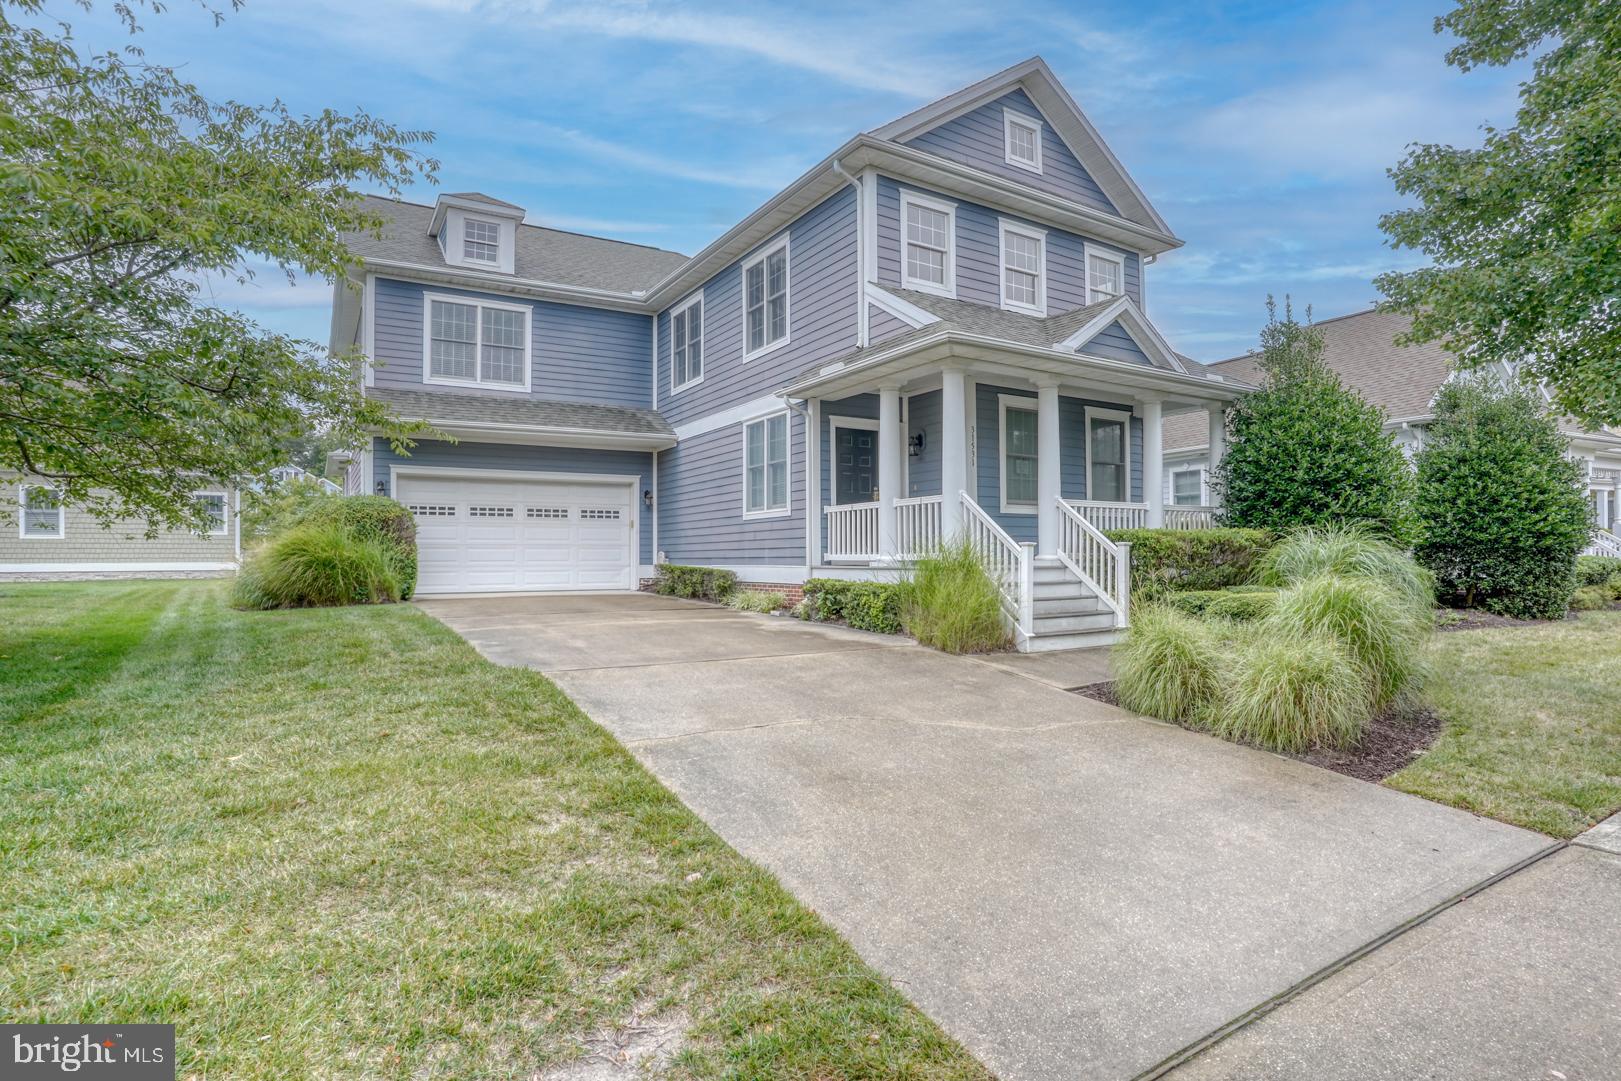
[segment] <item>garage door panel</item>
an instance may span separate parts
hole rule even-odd
[[[444,476],[422,477],[400,476],[397,495],[412,511],[417,523],[419,552],[419,593],[633,588],[636,557],[632,485],[624,484]]]

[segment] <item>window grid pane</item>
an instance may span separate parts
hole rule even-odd
[[[788,508],[788,424],[786,416],[779,415],[750,423],[745,426],[746,449],[745,454],[745,511],[751,513],[784,510]]]
[[[53,489],[42,487],[29,487],[24,490],[24,512],[23,531],[26,536],[45,536],[54,537],[60,535],[59,494]]]
[[[779,249],[748,268],[745,275],[747,331],[747,350],[754,351],[787,338],[787,250]]]
[[[1007,299],[1015,303],[1036,306],[1040,305],[1040,278],[1042,266],[1042,240],[1011,232],[1004,233],[1005,269],[1004,274]]]
[[[464,224],[464,259],[493,263],[498,261],[499,226],[491,223],[467,219]]]
[[[1009,148],[1011,157],[1034,165],[1037,157],[1037,131],[1027,125],[1014,121],[1009,124]]]
[[[476,375],[477,308],[472,305],[434,301],[431,304],[431,340],[430,373],[436,377],[458,379],[475,379]]]
[[[481,381],[520,385],[524,382],[522,333],[525,320],[522,312],[487,308],[482,310],[483,341],[481,359]]]
[[[1088,262],[1089,303],[1120,295],[1123,291],[1123,272],[1122,265],[1114,260],[1092,256]]]
[[[1037,502],[1037,413],[1031,410],[1008,408],[1006,412],[1006,429],[1005,467],[1007,490],[1005,497],[1008,503],[1032,504]]]
[[[221,495],[205,495],[197,497],[198,505],[208,519],[208,530],[212,533],[223,532],[226,526],[225,517],[225,498]]]

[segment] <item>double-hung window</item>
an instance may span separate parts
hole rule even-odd
[[[1038,173],[1042,172],[1042,122],[1036,119],[1010,109],[1004,109],[1005,160],[1009,164]]]
[[[1130,439],[1129,434],[1130,414],[1120,411],[1089,409],[1085,412],[1087,475],[1086,499],[1107,502],[1125,502],[1129,500],[1130,484]]]
[[[1202,469],[1174,470],[1171,475],[1171,501],[1173,505],[1184,506],[1194,506],[1201,505],[1203,500],[1202,486],[1203,482]]]
[[[1035,513],[1038,501],[1037,477],[1038,463],[1038,414],[1035,402],[1025,399],[1002,396],[1000,403],[1002,466],[1002,509],[1004,513]]]
[[[1045,231],[1006,221],[1001,222],[1001,280],[1002,307],[1008,309],[1046,316],[1046,288]]]
[[[902,208],[905,232],[904,283],[906,287],[947,296],[954,296],[954,208],[952,204],[925,198],[906,191],[902,196]]]
[[[65,507],[57,490],[44,485],[25,485],[20,488],[19,499],[21,512],[19,527],[20,537],[27,539],[56,539],[64,536],[65,520]]]
[[[496,223],[466,217],[464,221],[463,254],[464,260],[485,263],[493,265],[499,263],[499,250],[500,228]]]
[[[744,516],[749,517],[786,515],[789,510],[788,458],[789,452],[788,413],[782,412],[744,424],[745,461],[744,480]]]
[[[746,330],[745,355],[759,353],[786,342],[789,336],[789,246],[786,238],[778,244],[760,253],[743,266]]]
[[[202,493],[195,496],[195,502],[208,524],[204,535],[213,536],[224,535],[227,531],[227,497],[221,493]]]
[[[678,390],[701,380],[703,373],[702,340],[703,304],[701,296],[672,311],[671,320],[672,360],[672,390]]]
[[[524,306],[432,296],[427,297],[427,364],[424,381],[431,383],[476,385],[513,389],[529,389],[529,309]]]
[[[1086,249],[1086,280],[1089,304],[1116,297],[1124,293],[1124,255],[1099,249],[1088,245]]]

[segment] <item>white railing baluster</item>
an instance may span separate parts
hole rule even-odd
[[[896,500],[897,524],[897,556],[904,560],[915,560],[938,550],[941,542],[942,496],[923,496]]]
[[[1059,498],[1058,503],[1059,517],[1058,558],[1114,612],[1117,628],[1129,625],[1130,565],[1130,544],[1112,542],[1078,507]]]
[[[875,502],[829,506],[825,508],[827,527],[827,559],[878,559],[878,524],[879,504]]]
[[[958,492],[963,511],[964,535],[980,556],[1002,596],[1003,607],[1021,640],[1028,638],[1032,628],[1033,594],[1033,570],[1032,549],[1013,540],[966,492]]]

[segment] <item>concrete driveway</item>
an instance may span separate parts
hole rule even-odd
[[[891,638],[659,598],[623,596],[442,599],[421,603],[495,661],[543,670],[742,853],[768,867],[997,1074],[1008,1079],[1132,1078],[1427,911],[1550,847],[1549,839],[1396,792],[1141,718],[1059,689],[1099,677],[1097,657],[955,659]]]

